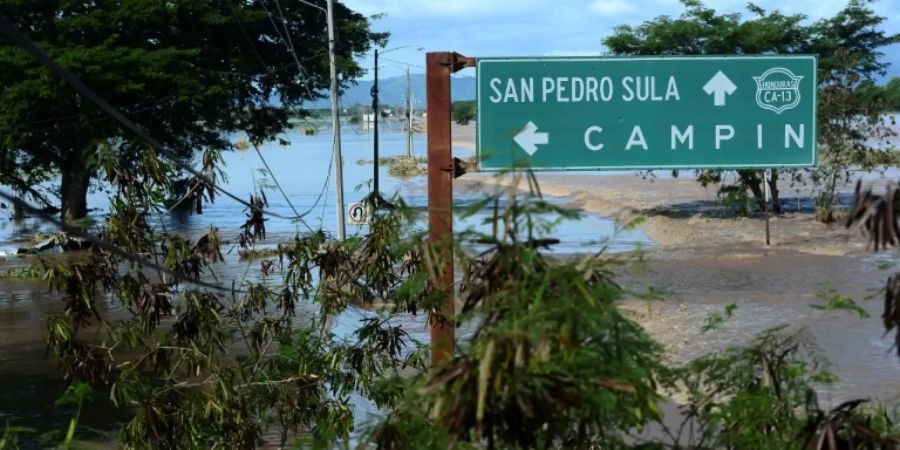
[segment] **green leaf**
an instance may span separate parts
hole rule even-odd
[[[870,314],[867,310],[857,304],[853,299],[848,296],[838,294],[834,288],[826,287],[816,296],[821,299],[826,300],[826,304],[816,304],[810,305],[812,308],[828,312],[839,311],[847,311],[856,313],[861,318],[869,318]]]

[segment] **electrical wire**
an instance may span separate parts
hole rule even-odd
[[[59,64],[34,44],[17,29],[4,15],[0,14],[0,27],[6,35],[21,46],[39,61],[65,80],[104,111],[149,143],[159,151],[171,157],[178,166],[196,176],[212,188],[251,209],[263,209],[248,202],[219,186],[205,175],[186,164],[180,158],[149,135],[140,127],[128,119],[120,112]],[[311,231],[313,231],[302,217],[312,211],[321,199],[327,188],[331,167],[323,189],[312,208],[303,215],[299,214],[286,194],[256,145],[254,144],[256,150],[266,168],[272,176],[274,182],[297,217],[287,217],[268,211],[263,211],[274,217],[292,220],[299,220]],[[290,40],[282,37],[285,41],[297,67],[304,74],[303,68]],[[268,65],[261,59],[261,55],[256,51],[257,56],[265,66],[267,72],[271,72]],[[278,4],[279,14],[282,14],[280,4]],[[281,33],[275,25],[276,32]],[[274,25],[274,21],[267,12]]]
[[[313,204],[308,210],[301,214],[296,210],[278,181],[276,176],[269,166],[258,147],[254,143],[254,148],[285,200],[293,211],[299,217],[305,217],[313,211],[322,199],[327,190],[334,163],[334,148],[332,148],[332,152],[322,189]],[[284,29],[283,35],[267,7],[266,0],[262,0],[261,4],[267,15],[275,31],[279,36],[296,62],[297,68],[304,77],[310,78],[297,57],[296,53],[279,0],[275,0],[276,7]],[[263,58],[247,35],[245,31],[242,29],[245,38],[253,50],[261,64],[268,70],[268,65]],[[304,2],[312,6],[322,9],[322,8],[310,3]],[[319,220],[320,225],[323,219],[324,214]],[[304,225],[309,227],[304,221]]]
[[[55,118],[36,120],[36,121],[20,123],[12,123],[12,125],[29,132],[41,132],[56,129],[63,129],[75,126],[81,126],[85,124],[96,123],[116,119],[113,117],[104,117],[93,119],[83,122],[73,123],[84,117],[104,114],[107,112],[100,110],[82,113],[60,116]],[[176,98],[184,96],[176,95],[170,95],[161,100],[149,100],[120,106],[119,109],[128,114],[137,114],[154,108],[163,105],[169,105],[191,100],[188,98]],[[294,61],[277,66],[273,69],[267,68],[267,72],[271,75],[277,74],[287,68],[295,66]],[[327,50],[303,59],[303,61],[318,58],[328,53]],[[244,81],[235,81],[231,83],[224,83],[225,86],[235,86]],[[46,124],[51,123],[54,125],[38,128],[32,128],[33,126]]]
[[[311,233],[315,231],[302,219],[309,211],[303,214],[300,214],[295,207],[282,187],[280,183],[256,144],[252,144],[261,161],[268,172],[271,176],[273,181],[287,203],[296,216]]]
[[[309,209],[309,212],[307,214],[312,211],[324,197],[327,191],[329,185],[332,172],[334,165],[334,151],[332,148],[332,153],[329,159],[329,166],[328,166],[326,178],[321,191],[313,204]],[[324,206],[323,208],[323,212],[319,219],[320,225],[324,218]]]
[[[288,217],[266,210],[243,199],[219,186],[211,179],[186,163],[172,151],[153,138],[142,128],[130,120],[114,107],[32,42],[13,25],[4,15],[0,13],[0,31],[72,86],[106,113],[147,142],[162,154],[170,157],[177,166],[193,175],[220,193],[253,210],[260,210],[271,216],[291,220],[298,219],[308,226],[290,202],[258,148],[255,146],[258,154],[297,217]],[[40,217],[47,222],[68,230],[73,234],[104,250],[142,266],[150,268],[171,276],[177,280],[220,291],[235,293],[248,293],[248,291],[230,288],[214,283],[186,278],[152,261],[148,261],[140,256],[105,241],[89,233],[71,229],[53,215],[47,213],[20,199],[16,199],[0,190],[0,196],[8,201],[20,203],[27,212]],[[289,43],[294,62],[304,75],[305,73],[293,47]],[[63,117],[67,119],[77,119],[95,113],[85,113]],[[329,177],[326,177],[323,193],[327,190]],[[310,212],[322,198],[321,193]],[[47,123],[41,121],[37,121],[30,124]],[[154,105],[164,104],[167,100]]]
[[[405,66],[409,66],[418,68],[425,69],[425,67],[421,65],[406,62],[379,55],[379,59],[386,61],[391,62]]]
[[[309,75],[305,70],[300,61],[293,46],[292,40],[289,33],[286,22],[282,13],[280,3],[276,0],[276,4],[284,30],[284,34],[282,34],[281,30],[276,23],[272,14],[268,9],[266,0],[262,0],[261,4],[280,39],[285,43],[289,53],[294,60],[299,71],[307,80],[310,79]],[[313,98],[312,92],[310,90],[308,85],[304,82],[304,88],[306,89],[308,97]]]
[[[265,210],[258,205],[254,205],[219,186],[210,178],[183,161],[176,153],[151,136],[141,127],[134,123],[66,69],[61,66],[45,52],[38,47],[2,14],[0,14],[0,30],[40,62],[66,81],[85,97],[113,117],[128,129],[136,134],[162,154],[172,159],[174,163],[182,169],[192,174],[220,193],[253,210],[259,210],[271,216],[288,220],[296,219]]]
[[[13,125],[20,127],[27,128],[31,126],[52,123],[57,124],[72,121],[87,116],[104,114],[104,111],[93,111],[68,115],[22,123],[13,123]],[[126,110],[143,106],[149,104],[153,106],[170,101],[168,100],[152,101],[145,101],[121,106],[120,109]],[[131,113],[136,111],[127,111]],[[144,108],[140,108],[140,110],[144,110]]]

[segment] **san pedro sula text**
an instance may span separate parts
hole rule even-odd
[[[534,78],[490,78],[489,85],[491,90],[488,100],[492,103],[535,103],[535,98],[544,103],[610,102],[617,93],[612,77],[543,77],[536,83]],[[681,98],[675,76],[668,76],[664,91],[653,76],[634,77],[626,76],[621,79],[618,92],[624,102],[638,102],[677,101]],[[694,149],[695,135],[695,125],[680,127],[672,124],[666,132],[669,138],[667,144],[670,149]],[[783,149],[803,149],[806,142],[806,128],[804,123],[792,124],[785,123],[783,127]],[[712,133],[717,151],[736,137],[735,126],[727,124],[716,124],[708,132]],[[598,151],[606,148],[602,140],[603,128],[600,124],[587,127],[584,133],[584,144],[588,150]],[[635,124],[623,149],[628,150],[635,148],[649,150],[650,146],[640,125]],[[764,128],[764,124],[755,124],[755,128],[741,131],[754,133],[758,149],[771,148],[771,144],[764,141],[765,134],[772,131]],[[660,130],[652,130],[652,136],[660,136]],[[540,87],[537,98],[534,93],[536,84]]]
[[[609,102],[618,94],[622,101],[680,101],[679,89],[674,76],[669,76],[664,91],[661,85],[657,86],[656,76],[626,76],[621,79],[618,88],[610,76],[598,77],[542,77],[537,84],[535,78],[491,78],[489,82],[490,92],[489,99],[490,103],[535,103],[535,85],[540,88],[537,99],[543,103]]]

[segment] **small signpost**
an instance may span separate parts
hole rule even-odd
[[[351,224],[360,225],[366,224],[368,220],[368,213],[366,205],[362,203],[354,203],[349,206],[348,211],[348,217]]]
[[[491,171],[523,166],[535,170],[592,170],[810,167],[816,162],[816,56],[728,56],[597,58],[478,58],[478,143],[477,158],[479,171]]]

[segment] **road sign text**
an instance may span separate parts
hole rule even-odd
[[[802,167],[815,164],[816,59],[812,56],[738,56],[726,57],[478,59],[478,161],[480,170],[495,170],[524,165],[534,169],[606,169]]]

